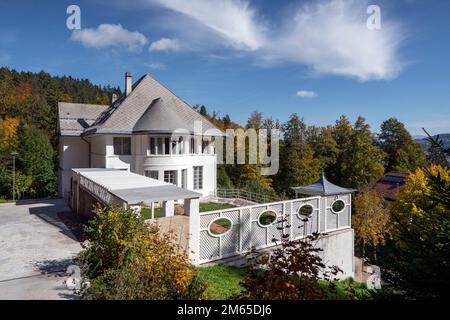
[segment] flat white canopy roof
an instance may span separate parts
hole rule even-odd
[[[73,169],[73,171],[97,184],[116,196],[120,198],[129,204],[136,204],[140,203],[183,199],[200,198],[201,194],[175,186],[175,185],[123,170],[98,168],[83,168],[79,169]]]

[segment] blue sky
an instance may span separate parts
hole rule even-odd
[[[383,120],[393,116],[404,122],[412,134],[422,134],[421,127],[426,127],[432,134],[450,132],[450,40],[450,2],[442,0],[359,1],[355,0],[275,1],[138,0],[131,4],[127,1],[26,1],[0,1],[0,65],[20,70],[35,71],[44,70],[54,75],[69,75],[79,78],[87,78],[97,84],[123,87],[123,73],[130,70],[136,78],[146,73],[152,74],[189,103],[206,105],[209,111],[216,110],[221,116],[228,114],[236,121],[244,124],[250,112],[257,110],[282,121],[295,112],[304,117],[308,124],[322,125],[331,124],[343,113],[353,120],[359,115],[364,116],[376,132]],[[67,6],[75,4],[81,8],[81,29],[74,31],[66,28]],[[377,4],[381,10],[381,30],[369,30],[366,26],[368,4]]]

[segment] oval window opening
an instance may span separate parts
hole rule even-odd
[[[209,227],[209,231],[211,234],[216,236],[225,234],[230,230],[232,225],[232,221],[230,219],[226,218],[217,218],[211,222]]]
[[[271,225],[276,220],[277,216],[275,212],[271,211],[266,211],[261,214],[260,215],[258,221],[261,226],[265,226],[266,227]]]
[[[313,213],[313,207],[311,205],[307,204],[301,206],[298,213],[302,216],[307,218],[308,217]]]
[[[345,203],[341,200],[337,200],[333,202],[332,206],[332,210],[334,213],[338,213],[344,210],[345,206]]]

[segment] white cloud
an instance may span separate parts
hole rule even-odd
[[[306,98],[312,98],[317,97],[317,95],[314,91],[300,90],[301,91],[297,91],[296,95],[299,97]]]
[[[89,28],[77,30],[74,30],[71,36],[71,40],[82,43],[86,47],[98,48],[117,47],[124,47],[131,51],[140,51],[148,42],[147,38],[143,34],[136,31],[130,31],[124,28],[119,24],[100,24],[96,29]]]
[[[256,13],[247,1],[235,0],[217,0],[213,1],[205,0],[192,0],[188,1],[182,0],[146,0],[150,3],[155,3],[161,6],[187,16],[193,20],[205,26],[226,40],[228,44],[238,49],[249,50],[255,50],[261,47],[264,41],[263,36],[264,27],[257,20]]]
[[[198,25],[203,25],[205,43],[214,43],[207,41],[213,34],[223,40],[222,45],[230,46],[237,50],[254,52],[253,55],[259,64],[290,63],[306,65],[316,74],[336,75],[356,78],[362,81],[375,80],[384,80],[394,78],[404,67],[398,56],[399,47],[404,38],[403,32],[399,25],[389,21],[381,7],[382,30],[369,30],[366,25],[368,0],[323,0],[308,2],[289,12],[281,21],[286,22],[268,27],[248,1],[242,0],[193,0],[188,2],[183,0],[142,0],[169,9],[188,18],[178,23],[178,34],[186,36],[186,31]]]
[[[176,39],[160,38],[162,39],[152,42],[149,48],[150,53],[151,52],[158,51],[176,51],[180,49],[180,46],[178,40]]]
[[[161,70],[165,69],[167,67],[163,64],[158,62],[152,62],[150,63],[144,63],[144,65],[150,69]]]

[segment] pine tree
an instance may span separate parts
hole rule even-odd
[[[390,118],[382,123],[379,138],[379,142],[382,149],[386,154],[385,163],[386,161],[386,171],[413,172],[416,168],[424,166],[426,163],[425,158],[425,154],[420,144],[414,142],[411,136],[402,123],[395,118]]]

